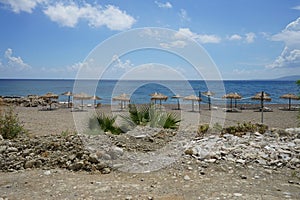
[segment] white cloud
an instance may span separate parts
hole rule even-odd
[[[300,10],[300,5],[293,7],[291,7],[293,8],[291,9]]]
[[[250,33],[245,34],[246,36],[245,40],[246,40],[247,43],[253,43],[256,36],[255,33],[250,32]]]
[[[169,2],[164,3],[156,1],[155,0],[155,5],[156,3],[158,7],[161,8],[172,8],[172,4]]]
[[[0,4],[1,3],[8,5],[11,8],[13,12],[18,13],[20,13],[22,11],[30,13],[32,13],[32,10],[40,3],[45,2],[45,0],[0,0]]]
[[[75,27],[80,19],[88,21],[89,25],[92,27],[108,26],[107,27],[112,30],[124,30],[130,28],[137,21],[133,17],[129,15],[124,11],[120,10],[119,8],[112,5],[109,5],[105,7],[97,6],[93,6],[87,3],[82,6],[77,5],[73,2],[66,4],[60,2],[53,5],[48,6],[44,11],[44,12],[52,21],[56,22],[62,26],[71,27]]]
[[[160,43],[160,46],[164,48],[183,48],[187,45],[185,41],[179,40],[175,40],[177,41],[173,41],[169,43]]]
[[[134,66],[131,62],[132,61],[128,60],[122,61],[119,57],[118,55],[114,55],[112,59],[113,65],[113,70],[118,70],[127,71],[131,70]]]
[[[187,22],[191,21],[191,20],[188,15],[186,10],[182,9],[181,8],[179,15],[180,18],[182,22],[187,21]]]
[[[221,38],[215,35],[199,34],[194,33],[188,28],[180,28],[176,34],[175,33],[175,38],[178,39],[191,38],[199,42],[200,43],[204,44],[205,43],[219,43],[221,42]]]
[[[292,50],[287,47],[286,46],[280,56],[277,57],[277,58],[272,64],[268,65],[267,64],[267,68],[276,68],[287,67],[291,68],[300,67],[300,49],[292,49]]]
[[[300,67],[300,16],[299,18],[287,25],[286,28],[279,33],[274,35],[269,38],[273,41],[280,41],[285,43],[285,47],[282,52],[280,56],[277,57],[275,61],[271,64],[270,64],[265,67],[271,68],[275,68],[288,67],[292,68],[296,67]]]
[[[242,38],[243,37],[237,34],[234,34],[229,37],[227,38],[230,40],[241,40]]]
[[[17,71],[21,71],[31,69],[30,65],[29,65],[23,61],[21,57],[17,57],[13,56],[13,52],[12,49],[8,48],[5,52],[4,57],[7,61],[7,67],[8,69],[12,69]]]

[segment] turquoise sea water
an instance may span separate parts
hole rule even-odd
[[[111,98],[122,93],[127,93],[131,94],[131,100],[136,103],[150,103],[150,98],[149,94],[156,92],[160,92],[170,97],[169,98],[166,103],[176,103],[176,100],[171,98],[174,94],[178,94],[182,96],[187,96],[192,94],[199,95],[199,92],[203,92],[210,90],[216,94],[212,98],[212,103],[221,104],[227,101],[221,98],[225,93],[236,92],[243,96],[242,100],[237,102],[241,104],[248,103],[259,103],[250,99],[254,95],[258,92],[264,91],[270,95],[273,100],[269,103],[278,104],[287,103],[287,99],[278,98],[285,93],[292,93],[299,94],[299,89],[294,80],[293,81],[231,81],[227,80],[222,82],[220,81],[140,81],[129,81],[103,80],[99,81],[82,80],[76,82],[76,86],[74,91],[74,80],[32,80],[28,79],[24,80],[16,79],[0,79],[0,96],[26,96],[30,94],[42,95],[48,92],[52,92],[60,95],[60,101],[66,101],[67,97],[61,95],[63,93],[67,91],[84,92],[90,95],[96,95],[102,98],[101,103],[106,104],[115,103],[111,102]],[[207,103],[207,97],[202,95],[203,103]],[[300,103],[294,100],[293,103]],[[182,103],[190,103],[188,102],[182,101]]]

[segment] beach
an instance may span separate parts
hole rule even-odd
[[[89,117],[95,114],[96,110],[98,112],[110,113],[115,115],[128,113],[125,110],[120,112],[118,105],[111,106],[109,105],[105,105],[98,109],[87,108],[84,112],[71,112],[71,109],[65,108],[56,109],[49,111],[42,111],[35,107],[31,108],[19,107],[15,107],[15,110],[21,122],[23,122],[25,129],[29,130],[29,132],[35,135],[62,134],[62,132],[77,132],[76,128],[79,128],[81,133],[87,128],[86,124]],[[260,123],[261,121],[261,113],[253,109],[243,110],[240,112],[224,112],[220,106],[219,108],[209,111],[207,105],[202,105],[199,113],[196,105],[193,113],[191,106],[185,103],[180,111],[176,110],[177,105],[166,105],[165,108],[168,112],[177,112],[182,120],[180,126],[182,128],[190,127],[196,129],[198,125],[207,123],[213,126],[215,123],[224,124],[225,127],[234,125],[245,122]],[[271,128],[279,128],[283,129],[288,128],[298,127],[297,117],[298,113],[297,111],[290,111],[280,110],[279,108],[287,105],[274,105],[270,104],[265,106],[272,108],[273,112],[264,112],[264,124],[268,125]],[[84,127],[81,125],[81,119]],[[76,121],[78,126],[76,127]]]
[[[111,134],[87,135],[87,120],[97,112],[109,113],[113,115],[122,115],[128,113],[117,106],[104,105],[99,108],[84,107],[82,111],[73,112],[68,108],[61,108],[50,110],[41,110],[37,107],[26,108],[17,106],[13,109],[28,132],[28,137],[11,140],[0,140],[0,148],[2,159],[0,164],[9,170],[0,172],[0,199],[123,199],[127,200],[138,199],[182,200],[188,199],[299,199],[300,172],[299,143],[299,131],[287,133],[284,129],[298,127],[297,116],[300,112],[294,111],[285,111],[278,109],[286,105],[265,105],[273,110],[273,112],[264,112],[264,123],[274,130],[265,134],[255,133],[249,133],[242,137],[232,136],[228,134],[222,137],[218,133],[214,132],[199,137],[196,133],[199,124],[211,124],[222,123],[226,127],[244,122],[259,123],[261,119],[261,113],[254,109],[258,105],[253,105],[240,112],[224,112],[224,108],[214,105],[210,111],[206,105],[201,105],[201,111],[191,111],[191,105],[182,105],[182,110],[176,110],[176,105],[163,105],[162,110],[179,113],[182,120],[178,131],[164,131],[160,129],[142,128],[117,136]]]

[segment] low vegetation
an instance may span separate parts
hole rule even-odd
[[[3,109],[2,111],[0,107],[0,135],[5,139],[12,139],[26,132],[14,111],[13,107],[9,107],[8,109]]]
[[[154,105],[148,104],[140,105],[139,107],[134,104],[130,104],[132,105],[129,105],[129,114],[125,115],[121,115],[123,126],[122,124],[122,129],[130,130],[131,129],[138,125],[145,126],[155,127],[169,129],[178,129],[180,121],[181,121],[180,118],[177,113],[169,113],[156,109]]]
[[[97,113],[97,115],[89,119],[89,127],[92,132],[95,133],[95,130],[100,133],[104,131],[105,132],[110,132],[114,134],[119,134],[123,132],[124,133],[135,128],[137,126],[147,126],[159,128],[170,129],[178,129],[181,120],[177,113],[171,113],[165,112],[155,108],[155,106],[146,104],[138,106],[134,104],[129,104],[129,111],[127,114],[119,115],[120,119],[121,126],[120,127],[115,123],[118,116],[114,116],[102,113]]]
[[[116,119],[116,116],[112,116],[112,115],[99,112],[95,115],[95,116],[89,119],[89,128],[92,130],[98,130],[100,129],[105,132],[110,132],[117,135],[123,132],[122,131],[115,123]]]
[[[250,122],[245,122],[243,123],[239,123],[235,126],[230,126],[222,129],[221,134],[222,135],[227,134],[231,134],[236,136],[240,136],[244,135],[249,132],[253,133],[256,132],[260,132],[258,133],[263,134],[268,130],[268,126],[264,124],[260,124],[256,123],[254,124]]]

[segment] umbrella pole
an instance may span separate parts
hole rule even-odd
[[[210,94],[208,97],[209,110],[211,110],[211,103]]]
[[[264,99],[264,91],[262,91],[261,96],[261,122],[263,125],[264,119],[263,120],[264,117],[263,115],[264,111],[264,101],[263,103]]]
[[[177,99],[178,109],[179,110],[180,110],[180,106],[179,99]]]
[[[68,96],[68,108],[70,108],[70,96]]]
[[[289,110],[291,110],[291,98],[289,98]]]
[[[201,92],[199,90],[199,102],[198,100],[199,106],[199,112],[200,114],[201,106],[201,101],[200,103],[201,99],[200,101],[201,97]]]
[[[192,111],[194,111],[194,100],[192,100]]]
[[[232,112],[232,99],[231,97],[230,106]]]

